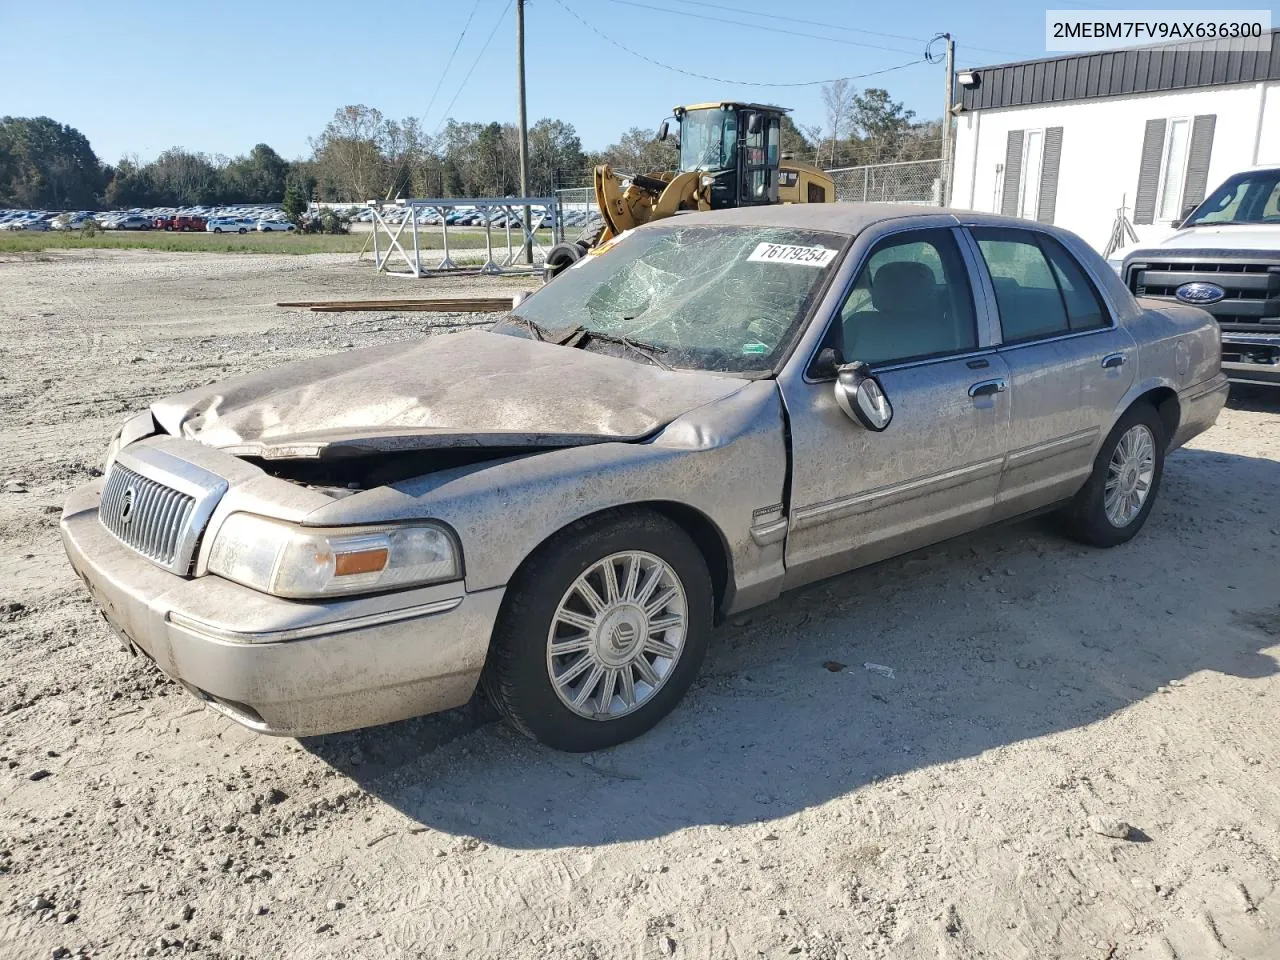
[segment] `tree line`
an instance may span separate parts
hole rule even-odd
[[[309,199],[358,202],[401,197],[510,196],[520,194],[518,131],[513,123],[447,121],[437,132],[427,133],[415,117],[397,121],[364,104],[340,107],[322,131],[309,141],[309,157],[287,160],[265,142],[234,158],[171,147],[149,162],[126,156],[114,164],[102,163],[82,132],[49,118],[0,117],[0,207],[73,209],[287,202],[286,208],[304,208]],[[940,123],[921,122],[883,89],[856,90],[845,81],[824,86],[825,124],[805,126],[783,119],[782,152],[826,168],[938,156]],[[671,170],[677,162],[674,140],[658,141],[652,129],[633,127],[602,151],[586,152],[572,123],[545,117],[529,127],[529,194],[544,197],[557,188],[589,184],[592,166],[605,162],[626,173]]]

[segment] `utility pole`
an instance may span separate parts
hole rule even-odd
[[[529,197],[528,180],[528,135],[526,105],[525,59],[524,13],[524,0],[515,0],[516,12],[516,44],[517,48],[519,147],[519,167],[520,189],[522,198]],[[525,205],[523,209],[522,229],[524,233],[523,245],[526,264],[533,264],[532,250],[528,237],[531,214],[530,206]]]
[[[951,165],[951,147],[952,143],[951,128],[953,115],[952,110],[954,94],[954,62],[955,44],[950,34],[945,32],[946,46],[944,95],[945,100],[942,118],[941,145],[941,205],[946,206],[950,201]]]

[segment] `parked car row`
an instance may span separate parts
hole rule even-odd
[[[290,231],[295,228],[278,205],[249,204],[224,207],[204,206],[178,208],[136,208],[125,211],[98,212],[87,210],[68,212],[41,210],[0,210],[0,230],[23,230],[36,231],[59,230],[80,230],[90,223],[103,230],[145,230],[152,229],[186,232],[198,231],[247,233],[251,232]],[[218,229],[210,229],[210,223],[218,223]]]

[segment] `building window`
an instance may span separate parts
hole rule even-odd
[[[1211,158],[1217,115],[1208,114],[1178,118],[1151,118],[1146,121],[1134,205],[1134,224],[1173,223],[1204,199]]]
[[[1054,221],[1062,141],[1062,126],[1041,129],[1008,131],[1005,163],[997,168],[998,202],[995,209],[1007,216],[1019,217],[1046,223]]]
[[[1020,185],[1017,216],[1032,220],[1037,218],[1038,204],[1041,182],[1044,134],[1043,130],[1026,130],[1024,140],[1022,162],[1023,173]]]
[[[1181,217],[1189,147],[1191,120],[1187,118],[1172,118],[1167,121],[1164,152],[1159,183],[1158,220],[1171,221]]]

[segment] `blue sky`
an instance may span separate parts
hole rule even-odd
[[[72,0],[35,4],[0,0],[0,35],[23,54],[6,68],[0,87],[0,114],[49,116],[83,131],[101,158],[112,163],[127,152],[148,160],[170,145],[233,156],[265,141],[289,159],[309,153],[307,142],[342,104],[365,103],[392,117],[419,116],[432,131],[449,115],[461,120],[515,120],[514,13],[507,0],[426,0],[402,5],[330,0],[121,0],[111,3]],[[1039,4],[1016,0],[886,2],[734,0],[526,0],[529,122],[551,115],[573,123],[588,150],[603,147],[629,126],[656,127],[673,104],[723,98],[758,99],[791,107],[799,124],[824,121],[819,87],[752,87],[724,81],[799,82],[870,73],[921,59],[927,39],[945,30],[956,37],[960,67],[1044,56],[1044,10],[1103,7],[1075,0]],[[943,66],[919,63],[855,82],[857,86],[883,86],[923,118],[941,114]],[[685,75],[625,53],[610,39],[663,64],[720,80]],[[1164,8],[1226,8],[1209,2],[1168,4]]]

